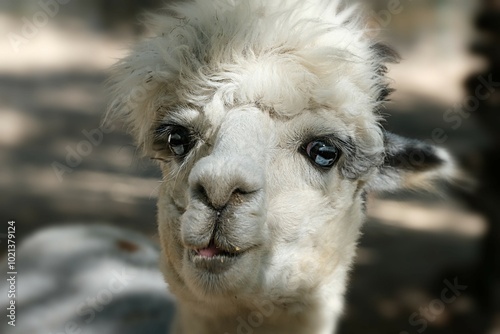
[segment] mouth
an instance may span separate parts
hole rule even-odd
[[[197,268],[211,273],[218,274],[228,270],[244,253],[240,249],[236,248],[234,252],[223,249],[217,246],[212,239],[206,248],[188,250],[188,254],[191,261]]]

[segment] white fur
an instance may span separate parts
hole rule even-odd
[[[112,86],[114,99],[111,109],[121,115],[125,114],[138,143],[150,154],[166,161],[162,166],[164,177],[158,203],[158,220],[163,253],[163,270],[171,289],[179,299],[179,311],[173,333],[189,334],[244,333],[242,318],[255,333],[290,334],[332,334],[342,310],[347,275],[352,263],[360,228],[364,219],[362,194],[364,185],[373,178],[384,157],[383,133],[378,123],[379,96],[383,83],[379,70],[383,59],[370,47],[374,44],[364,36],[357,7],[343,8],[339,1],[319,0],[221,0],[215,1],[197,0],[173,5],[167,14],[154,14],[150,24],[156,36],[140,43],[129,56],[115,66]],[[232,267],[219,275],[198,269],[188,258],[188,251],[207,243],[216,223],[212,222],[215,211],[194,195],[201,184],[214,206],[234,202],[219,222],[220,239],[235,249],[246,251]],[[195,130],[197,141],[195,147],[182,163],[152,151],[153,131],[162,123],[177,123]],[[305,140],[334,134],[342,143],[352,141],[352,147],[339,147],[345,153],[333,169],[325,172],[315,167],[298,150]],[[239,196],[232,192],[241,187],[250,195]]]

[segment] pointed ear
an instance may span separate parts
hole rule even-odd
[[[432,189],[433,181],[441,179],[450,179],[454,177],[455,171],[454,164],[451,157],[447,151],[443,149],[418,140],[408,139],[385,131],[384,139],[385,149],[385,156],[383,165],[379,167],[377,172],[367,185],[367,190],[376,192],[389,191],[393,191],[404,188],[408,189],[415,188]]]

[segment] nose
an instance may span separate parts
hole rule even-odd
[[[227,159],[215,156],[209,156],[200,160],[193,169],[189,178],[189,184],[193,198],[206,202],[210,206],[219,212],[231,202],[241,204],[243,200],[244,195],[249,195],[258,192],[263,188],[264,180],[264,175],[262,167],[250,159],[243,156]]]

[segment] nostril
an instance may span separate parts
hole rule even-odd
[[[233,194],[242,195],[246,195],[250,193],[250,192],[244,190],[240,188],[236,188],[233,192]]]
[[[194,188],[194,193],[196,197],[205,202],[208,202],[209,200],[207,192],[205,188],[202,184],[197,184]]]
[[[253,194],[259,191],[248,187],[237,187],[230,191],[223,191],[221,187],[217,187],[211,191],[201,183],[197,183],[192,189],[192,194],[193,198],[204,203],[211,208],[217,212],[218,218],[222,212],[228,204],[236,205],[237,204],[242,204],[248,196]],[[220,193],[218,190],[222,190]]]
[[[246,201],[248,201],[250,197],[249,197],[258,192],[258,189],[254,190],[253,189],[251,190],[247,188],[236,188],[232,192],[228,202],[229,203],[233,205],[237,205],[242,204]]]
[[[215,203],[214,200],[213,196],[211,197],[208,192],[206,187],[205,187],[200,183],[201,184],[197,184],[194,188],[194,196],[195,198],[209,206],[216,211],[217,211],[218,215],[219,216],[220,216],[220,212],[225,208],[226,203],[220,204]]]
[[[244,186],[242,187],[238,187],[233,190],[232,194],[235,195],[249,195],[257,192],[261,189],[260,188],[248,186]]]

